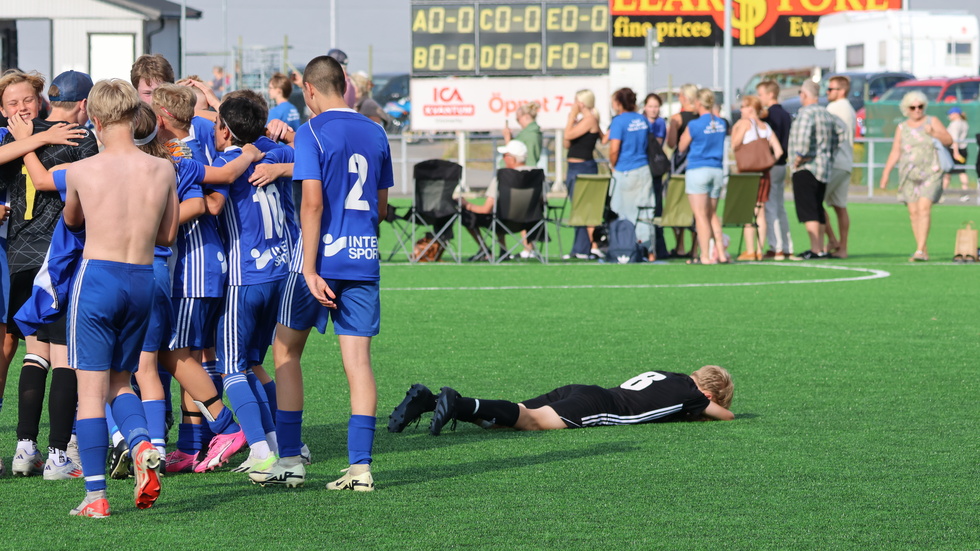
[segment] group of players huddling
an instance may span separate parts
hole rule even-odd
[[[132,66],[131,83],[116,78],[97,82],[73,70],[55,77],[48,92],[52,110],[46,120],[38,119],[44,83],[40,74],[9,71],[0,79],[0,96],[7,127],[0,130],[0,186],[10,204],[6,248],[10,277],[7,329],[27,343],[19,384],[18,441],[10,472],[56,480],[84,477],[87,497],[70,514],[91,517],[109,516],[105,477],[135,476],[136,507],[149,508],[160,494],[160,472],[207,472],[221,466],[247,445],[248,457],[235,469],[259,484],[303,485],[311,455],[302,440],[303,386],[299,360],[311,328],[324,332],[332,319],[351,393],[348,439],[349,465],[328,489],[373,491],[371,465],[377,399],[370,358],[370,341],[380,331],[378,213],[387,211],[387,189],[393,184],[389,146],[383,127],[350,109],[344,98],[346,78],[343,66],[327,55],[310,60],[303,75],[304,99],[314,118],[295,131],[283,123],[267,122],[268,106],[260,95],[243,89],[219,99],[200,81],[174,82],[174,72],[165,57],[144,55]],[[165,454],[170,376],[180,383],[183,395],[176,450]],[[52,372],[49,400],[50,434],[47,460],[36,446],[48,370]],[[276,368],[275,382],[261,367],[270,343]],[[196,92],[204,94],[213,110],[195,110]],[[293,193],[302,198],[301,214],[294,207]],[[90,120],[95,136],[82,126]]]
[[[247,90],[232,91],[219,100],[207,86],[193,78],[176,83],[171,65],[160,55],[144,55],[133,65],[130,82],[114,79],[92,82],[88,75],[71,70],[56,77],[47,92],[52,110],[45,120],[38,119],[45,80],[38,74],[8,71],[0,79],[0,111],[9,121],[0,131],[0,191],[7,194],[4,269],[9,271],[9,289],[0,290],[8,333],[25,340],[26,348],[19,383],[17,442],[11,473],[57,480],[84,477],[86,496],[69,514],[96,518],[110,515],[105,478],[135,476],[135,506],[149,508],[160,495],[160,472],[212,472],[248,445],[248,457],[234,469],[260,485],[303,486],[311,453],[302,440],[303,384],[300,361],[311,328],[323,333],[332,320],[350,390],[351,412],[348,422],[348,466],[328,490],[373,491],[371,467],[378,402],[369,349],[380,328],[378,224],[393,182],[390,152],[384,128],[358,113],[345,101],[345,68],[331,55],[316,57],[306,66],[302,81],[304,101],[314,117],[294,131],[281,121],[267,121],[268,107],[262,96]],[[649,370],[613,388],[571,384],[522,403],[466,398],[447,386],[436,395],[421,384],[413,385],[389,417],[388,431],[399,432],[432,411],[431,434],[458,420],[530,431],[704,418],[731,420],[732,377],[722,367],[706,366],[689,375]],[[182,386],[177,448],[166,454],[171,377]],[[50,370],[48,458],[36,447],[46,380]],[[271,343],[275,380],[261,366]],[[8,337],[2,350],[9,362],[17,343]],[[212,109],[194,108],[200,95]]]

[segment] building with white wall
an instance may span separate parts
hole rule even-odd
[[[37,70],[48,79],[68,69],[89,73],[95,80],[112,77],[128,79],[130,67],[137,57],[145,53],[162,53],[174,66],[175,72],[180,76],[180,28],[181,6],[177,3],[161,0],[34,0],[27,2],[20,0],[0,0],[0,65],[4,70],[15,67],[25,71]],[[200,19],[201,11],[187,7],[187,19]]]

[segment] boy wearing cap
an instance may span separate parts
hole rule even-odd
[[[836,235],[825,210],[826,230],[828,245],[828,252],[835,258],[848,258],[848,238],[850,221],[847,209],[847,198],[853,164],[854,131],[856,123],[856,114],[849,100],[850,82],[848,77],[840,75],[830,78],[827,90],[827,111],[836,117],[836,122],[842,134],[838,149],[834,155],[833,167],[825,195],[825,203],[834,209],[838,222],[838,231]]]
[[[19,158],[0,167],[0,188],[7,190],[11,210],[8,233],[8,260],[10,268],[10,300],[8,312],[8,330],[26,341],[26,352],[19,382],[18,443],[11,469],[14,475],[28,476],[42,474],[47,481],[81,477],[81,469],[65,454],[71,437],[76,403],[76,377],[68,362],[65,317],[40,327],[35,335],[24,336],[12,317],[30,297],[34,280],[42,265],[64,205],[58,192],[37,190]],[[35,119],[44,82],[41,76],[15,73],[0,79],[0,87],[5,113],[18,112],[24,121],[33,119],[33,126],[16,124],[11,125],[11,135],[3,140],[23,139],[66,122],[80,124],[88,121],[87,97],[93,83],[87,74],[69,71],[55,77],[49,92],[53,110],[46,121]],[[91,157],[98,152],[96,138],[86,130],[77,140],[77,145],[46,145],[27,155],[37,155],[45,169]],[[53,367],[49,403],[50,424],[48,458],[46,462],[36,447],[47,373]],[[30,104],[25,110],[9,107],[8,99],[19,99]]]

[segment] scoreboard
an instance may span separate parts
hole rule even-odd
[[[490,1],[414,0],[412,4],[412,76],[473,76],[594,75],[608,73],[609,61],[610,27],[609,5],[607,0],[521,1],[506,2]]]

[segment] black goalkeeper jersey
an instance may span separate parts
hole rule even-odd
[[[64,206],[59,193],[38,191],[34,187],[20,158],[0,166],[0,189],[6,190],[8,204],[11,210],[8,222],[8,261],[11,274],[38,267],[42,264],[51,240],[52,234]],[[89,132],[86,136],[77,140],[78,146],[60,145],[50,145],[39,148],[36,152],[43,166],[49,169],[60,164],[74,162],[98,154],[98,144],[93,134]],[[45,131],[57,123],[34,119],[34,134]],[[1,144],[11,143],[13,135],[6,135]]]
[[[699,390],[691,377],[685,374],[657,371],[651,371],[636,376],[616,387],[606,389],[612,395],[617,411],[619,424],[625,424],[693,419],[699,417],[710,403],[706,396]]]

